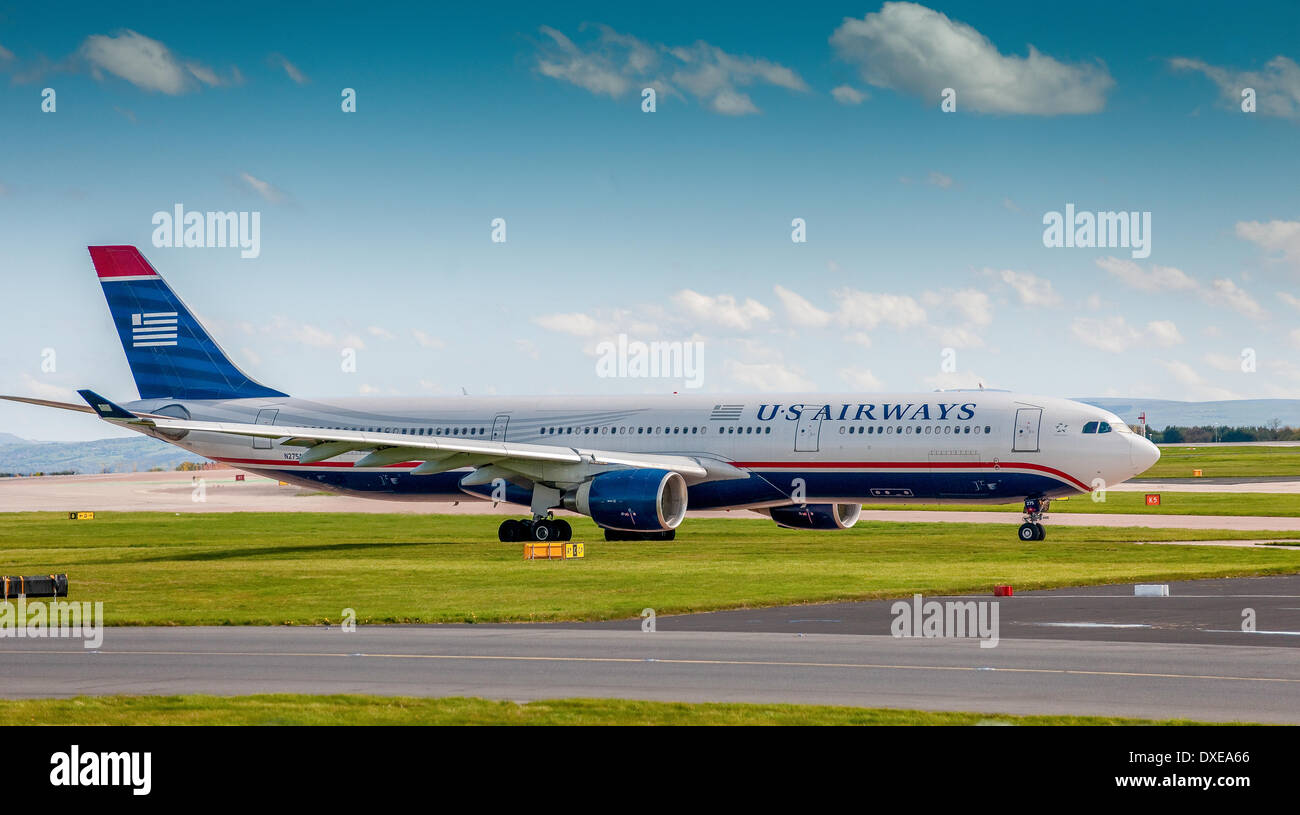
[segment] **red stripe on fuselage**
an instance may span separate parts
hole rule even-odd
[[[950,461],[934,462],[830,462],[820,461],[748,462],[732,461],[733,466],[751,469],[962,469],[966,468],[985,469],[1002,468],[1025,469],[1040,471],[1067,480],[1085,492],[1092,491],[1089,487],[1069,474],[1057,469],[1043,465],[1025,462],[957,462]]]

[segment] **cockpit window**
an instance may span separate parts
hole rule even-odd
[[[1084,424],[1082,431],[1085,434],[1092,434],[1116,432],[1119,433],[1132,433],[1133,431],[1127,425],[1120,421],[1109,422],[1105,421],[1092,421]]]

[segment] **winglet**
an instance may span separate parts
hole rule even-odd
[[[103,420],[138,420],[139,417],[105,398],[88,389],[78,390],[78,393]]]

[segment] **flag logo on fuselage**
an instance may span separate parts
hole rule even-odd
[[[132,313],[132,330],[133,348],[177,345],[177,312]]]

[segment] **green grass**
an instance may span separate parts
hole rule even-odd
[[[1300,572],[1300,551],[1269,548],[1138,546],[1130,541],[1286,538],[1287,532],[1056,527],[1042,544],[1018,542],[1013,525],[863,523],[845,532],[784,531],[765,519],[689,519],[674,542],[604,543],[588,518],[574,521],[576,539],[589,541],[585,561],[523,561],[521,545],[496,541],[496,516],[355,515],[336,513],[238,513],[204,514],[97,513],[94,521],[70,521],[59,513],[0,514],[0,574],[69,573],[73,600],[102,600],[108,624],[269,624],[338,621],[343,608],[354,608],[359,622],[468,622],[581,620],[635,617],[647,605],[661,614],[718,609],[990,590],[994,583],[1010,582],[1020,589],[1092,584]]]
[[[81,697],[66,699],[0,700],[0,719],[9,724],[44,725],[888,725],[968,725],[991,724],[1038,725],[1183,725],[1199,723],[1185,720],[1148,720],[1111,717],[1063,716],[1029,716],[784,704],[684,703],[597,699],[563,699],[520,703],[469,698],[422,698],[349,695],[315,696],[281,694],[228,697],[195,695]]]
[[[1161,458],[1153,467],[1141,474],[1139,478],[1192,478],[1194,469],[1202,469],[1202,477],[1278,476],[1300,476],[1300,447],[1257,447],[1253,446],[1175,447],[1161,447]]]
[[[1300,516],[1300,494],[1276,493],[1223,493],[1162,491],[1155,487],[1149,491],[1161,494],[1161,505],[1146,506],[1144,492],[1120,492],[1112,490],[1105,492],[1105,501],[1093,501],[1090,495],[1071,496],[1068,501],[1058,499],[1052,502],[1050,513],[1181,515],[1225,516],[1224,526],[1231,526],[1230,516],[1252,516],[1293,517]],[[1020,512],[1020,503],[995,505],[913,504],[871,504],[863,507],[868,510],[920,510]]]

